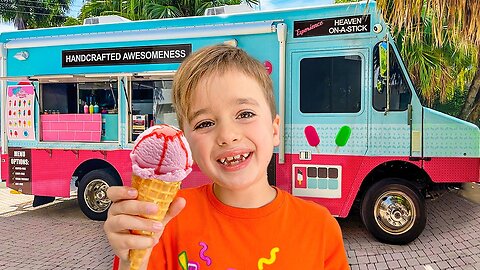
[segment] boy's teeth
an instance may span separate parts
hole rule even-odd
[[[245,154],[238,155],[231,157],[229,157],[223,158],[219,160],[220,162],[221,163],[225,165],[232,165],[232,164],[241,162],[247,158],[249,157],[250,153],[243,153]]]

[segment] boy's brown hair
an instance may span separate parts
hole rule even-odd
[[[264,66],[258,61],[250,56],[244,50],[228,45],[221,44],[203,48],[193,53],[184,60],[174,77],[173,84],[173,102],[177,115],[180,128],[183,129],[184,121],[191,121],[190,116],[192,93],[198,86],[199,82],[203,79],[213,75],[221,75],[228,71],[233,70],[241,72],[253,79],[257,82],[264,91],[264,95],[272,113],[272,121],[276,116],[275,105],[275,101],[273,93],[273,88],[271,79]]]

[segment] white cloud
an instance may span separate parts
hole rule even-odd
[[[310,6],[323,5],[330,4],[334,3],[334,0],[260,0],[261,8],[263,10],[270,10],[286,8],[303,7]]]

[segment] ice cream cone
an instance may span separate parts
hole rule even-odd
[[[138,249],[133,250],[130,250],[129,253],[130,266],[130,270],[137,270],[141,268],[142,263],[147,251],[146,249]]]
[[[162,221],[168,210],[170,205],[179,189],[181,183],[192,170],[192,166],[193,162],[188,143],[182,131],[175,127],[163,124],[164,125],[153,126],[141,133],[137,138],[130,156],[132,163],[132,186],[138,190],[138,200],[143,201],[153,202],[157,204],[159,208],[157,213],[152,215],[143,215],[142,217],[158,221]],[[130,250],[129,257],[131,270],[138,270],[142,263],[146,254],[147,250]],[[132,230],[132,234],[152,236],[154,234],[148,231]]]
[[[143,201],[152,202],[158,205],[158,212],[152,215],[141,215],[144,217],[158,221],[162,221],[168,211],[170,204],[173,200],[177,192],[180,188],[181,181],[171,182],[166,182],[161,180],[149,178],[142,178],[136,175],[132,175],[132,186],[138,190],[138,195],[137,199]],[[130,264],[130,270],[137,270],[141,265],[147,250],[130,250],[129,254]],[[152,236],[154,232],[146,231],[131,230],[133,234]]]

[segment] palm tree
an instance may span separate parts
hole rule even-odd
[[[133,20],[141,20],[145,19],[143,10],[144,6],[155,1],[149,0],[91,0],[86,3],[82,8],[80,14],[79,19],[84,19],[90,17],[96,16],[113,15],[117,15]]]
[[[15,27],[19,29],[60,26],[67,18],[66,13],[69,11],[72,0],[40,0],[36,1],[32,0],[2,0],[0,3],[0,20],[4,22],[13,22]]]
[[[453,94],[453,90],[457,87],[466,92],[466,100],[459,117],[470,121],[479,124],[480,106],[480,33],[480,17],[477,13],[480,9],[480,1],[474,0],[407,0],[403,1],[387,0],[377,0],[377,4],[386,19],[403,44],[403,51],[409,69],[416,79],[416,85],[421,87],[422,96],[431,104],[436,98],[444,100]]]
[[[434,36],[434,31],[431,16],[425,16],[421,19],[423,20],[421,36],[415,36],[419,33],[409,33],[405,30],[397,31],[397,44],[415,85],[420,90],[420,94],[428,105],[432,105],[438,100],[443,103],[453,97],[458,88],[461,92],[465,92],[474,75],[477,59],[476,48],[470,44],[463,44],[460,46],[456,43],[448,41],[448,32],[443,33],[441,46],[438,44]]]
[[[181,1],[169,0],[164,1],[158,1],[155,3],[146,4],[145,9],[147,17],[152,19],[157,18],[182,17],[180,16],[196,16],[203,15],[207,8],[225,5],[233,5],[242,3],[240,0],[216,0],[210,1],[188,0]],[[258,0],[250,0],[245,3],[251,6],[258,4]]]
[[[119,15],[132,20],[140,20],[191,16],[203,15],[206,8],[217,6],[226,5],[239,4],[241,0],[163,0],[92,0],[82,7],[81,12],[80,19],[84,19],[92,16],[109,15]],[[246,0],[246,3],[251,6],[258,4],[258,0]]]

